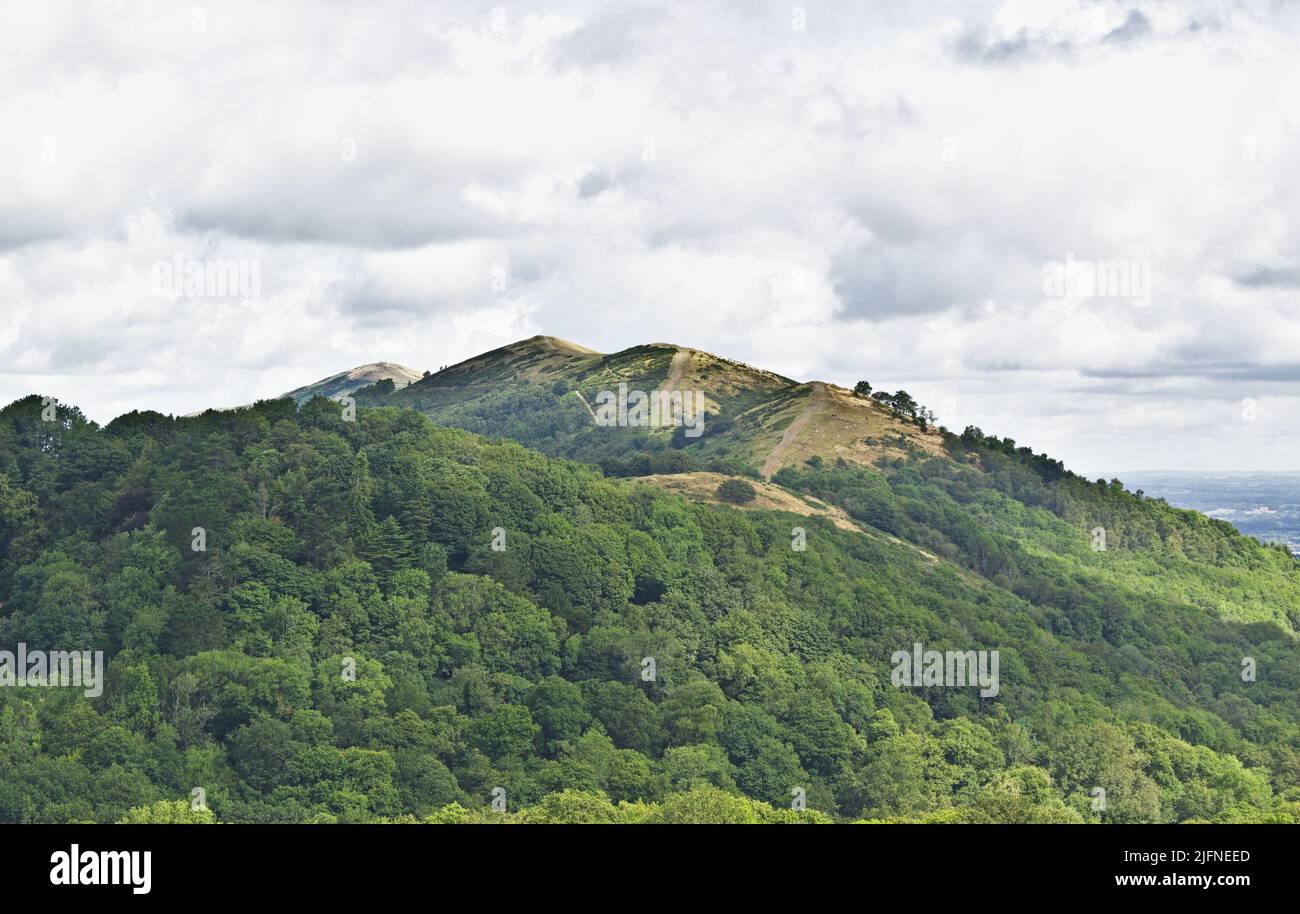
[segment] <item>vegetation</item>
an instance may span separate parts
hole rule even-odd
[[[1058,472],[1049,461],[979,436],[948,436],[949,457],[897,458],[875,469],[823,460],[777,474],[786,488],[843,507],[864,529],[843,530],[820,518],[706,505],[605,480],[596,466],[548,458],[514,443],[438,427],[414,409],[360,409],[350,423],[335,402],[284,400],[188,419],[132,412],[101,428],[65,406],[48,422],[35,396],[0,410],[0,647],[106,651],[108,680],[98,698],[70,688],[0,688],[0,822],[209,821],[231,822],[484,821],[774,821],[1300,821],[1300,675],[1293,664],[1300,584],[1290,558],[1203,517]],[[994,698],[968,688],[894,686],[891,655],[917,643],[940,650],[999,650],[1002,688]],[[1109,531],[1107,551],[1093,551],[1090,529]],[[203,810],[189,807],[195,787],[206,796]],[[1248,656],[1259,678],[1241,677]]]
[[[738,505],[746,504],[755,500],[757,494],[754,486],[743,480],[729,477],[718,486],[718,496],[722,501]]]
[[[903,389],[893,393],[881,390],[870,393],[871,399],[886,407],[894,418],[905,419],[918,425],[923,429],[934,423],[937,418],[934,413],[921,405],[909,394]]]

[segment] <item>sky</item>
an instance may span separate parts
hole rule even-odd
[[[606,352],[661,341],[704,349],[798,378],[906,389],[956,431],[972,423],[1096,475],[1143,469],[1296,470],[1300,451],[1300,4],[1282,2],[1053,0],[890,2],[265,3],[0,2],[0,404],[34,393],[58,398],[103,423],[133,408],[184,414],[276,395],[356,365],[383,360],[430,370],[541,332]]]

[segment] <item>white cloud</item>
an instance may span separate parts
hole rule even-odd
[[[803,30],[788,4],[669,3],[431,4],[392,2],[318,8],[310,4],[121,2],[50,3],[7,10],[0,40],[0,401],[37,391],[77,403],[101,422],[134,407],[184,412],[276,394],[362,362],[386,359],[430,369],[539,331],[609,350],[660,339],[713,350],[795,376],[906,387],[954,424],[975,423],[1085,467],[1293,468],[1300,354],[1300,201],[1291,176],[1300,146],[1300,78],[1293,60],[1300,12],[1269,2],[969,2],[861,5],[802,2]],[[1042,265],[1065,257],[1151,261],[1154,294],[1145,309],[1114,298],[1044,298]],[[154,263],[176,257],[258,263],[258,301],[157,297],[149,282]],[[1262,404],[1253,423],[1239,421],[1244,397]]]

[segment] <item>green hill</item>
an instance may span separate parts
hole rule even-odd
[[[702,351],[661,343],[638,346],[608,356],[553,337],[539,335],[443,369],[399,390],[382,384],[355,392],[359,404],[416,408],[441,425],[509,438],[551,454],[600,464],[609,475],[641,475],[698,469],[768,475],[816,454],[871,466],[879,457],[913,452],[942,453],[942,439],[936,430],[905,420],[884,404],[823,382],[804,383]],[[601,392],[617,393],[622,383],[630,391],[678,391],[698,397],[706,413],[698,435],[689,435],[672,424],[602,427],[593,420]]]
[[[133,412],[100,429],[68,406],[51,415],[34,396],[0,409],[0,650],[105,651],[103,694],[34,685],[0,689],[0,822],[149,820],[174,817],[173,802],[199,795],[216,821],[855,821],[1011,822],[1300,821],[1300,671],[1295,664],[1300,578],[1292,558],[1205,517],[1070,474],[1059,463],[973,429],[955,436],[894,405],[777,376],[693,350],[654,344],[608,356],[538,337],[410,383],[356,390],[356,415],[327,399],[283,399],[187,419]],[[670,429],[597,427],[584,404],[622,383],[704,391],[715,413],[697,440]],[[753,501],[725,505],[717,488],[735,475],[752,480]],[[928,678],[902,672],[916,651],[950,652]],[[966,660],[995,680],[952,680]]]

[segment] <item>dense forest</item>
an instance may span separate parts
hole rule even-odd
[[[108,661],[102,696],[70,688],[0,688],[0,822],[853,822],[1300,822],[1300,579],[1293,559],[1204,517],[1061,472],[1052,462],[981,435],[950,436],[951,457],[914,454],[871,468],[815,459],[776,476],[787,489],[842,507],[862,528],[845,530],[819,518],[694,503],[609,477],[597,464],[552,458],[513,442],[439,426],[415,410],[279,400],[187,419],[133,412],[99,428],[74,409],[29,397],[0,411],[0,649],[103,650]],[[894,685],[892,656],[919,643],[937,650],[998,650],[1001,681],[996,697],[968,688]],[[612,460],[669,460],[670,446]]]

